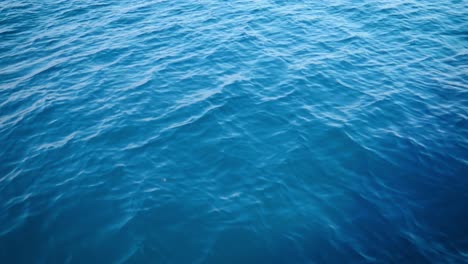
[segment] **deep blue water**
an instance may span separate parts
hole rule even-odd
[[[286,1],[265,0],[219,1],[208,0],[104,1],[36,1],[0,0],[0,263],[406,263],[462,263],[468,261],[468,7],[467,1],[380,0]]]

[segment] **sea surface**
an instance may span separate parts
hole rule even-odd
[[[77,1],[43,0],[0,0],[0,263],[197,263],[201,264],[246,263],[468,263],[468,2],[411,0],[313,1],[238,0],[230,1],[198,0],[89,0]]]

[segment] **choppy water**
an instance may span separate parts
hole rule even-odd
[[[0,263],[341,263],[345,262],[420,263],[430,262],[461,263],[468,260],[468,26],[466,1],[379,0],[353,1],[216,1],[210,0],[188,1],[33,1],[0,0]]]

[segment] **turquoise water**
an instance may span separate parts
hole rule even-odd
[[[350,1],[216,1],[210,0],[188,1],[34,1],[0,0],[0,263],[438,263],[462,263],[468,261],[468,28],[467,1],[378,0]]]

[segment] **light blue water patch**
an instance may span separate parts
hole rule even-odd
[[[209,1],[109,1],[40,1],[0,0],[0,263],[436,263],[462,263],[468,261],[468,88],[468,26],[466,1],[381,0],[377,1]]]

